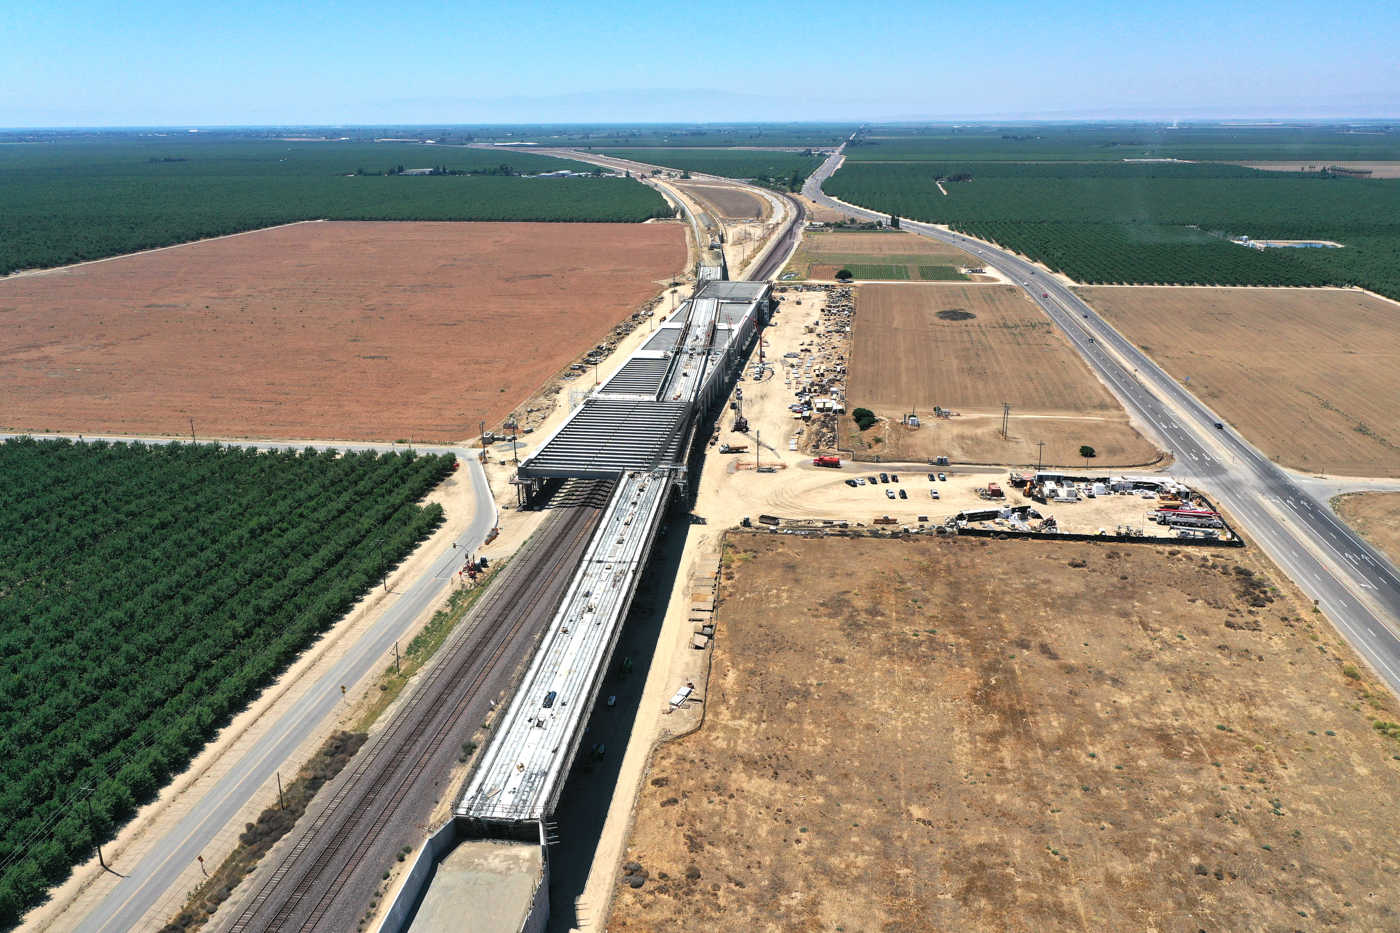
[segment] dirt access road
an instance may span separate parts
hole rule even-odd
[[[642,887],[619,886],[609,930],[814,931],[1205,930],[1389,929],[1400,919],[1392,888],[1400,847],[1392,831],[1400,788],[1400,745],[1368,720],[1400,720],[1392,703],[1345,673],[1356,660],[1306,600],[1249,552],[1017,541],[816,539],[730,535],[703,729],[660,747],[650,768],[625,859],[647,872]]]
[[[866,407],[890,422],[866,433],[861,442],[888,460],[923,461],[942,454],[962,462],[1084,465],[1077,452],[1082,444],[1096,448],[1095,468],[1151,463],[1159,458],[1157,448],[1132,427],[1124,410],[1042,312],[1018,289],[1008,286],[899,285],[867,284],[859,286],[854,318],[847,408]],[[914,432],[901,427],[902,414],[917,412],[924,426]],[[1001,437],[1002,402],[1012,405],[1009,438]],[[933,415],[936,405],[959,414],[943,420]]]
[[[522,400],[651,297],[686,263],[685,231],[673,224],[329,223],[300,224],[0,281],[0,395],[6,399],[4,429],[155,434],[188,434],[192,417],[200,436],[450,441],[476,436],[480,420],[495,426]]]

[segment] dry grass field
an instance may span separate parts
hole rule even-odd
[[[656,749],[624,861],[640,863],[645,882],[618,888],[608,930],[794,933],[1006,933],[1010,931],[1375,931],[1400,929],[1400,838],[1393,832],[1400,805],[1400,742],[1374,728],[1369,719],[1400,720],[1394,704],[1346,675],[1352,659],[1308,601],[1248,552],[1020,541],[831,539],[730,535],[702,729]]]
[[[1289,467],[1312,472],[1362,476],[1400,476],[1400,385],[1394,376],[1400,365],[1400,305],[1356,291],[1325,289],[1187,288],[1082,288],[1079,293],[1129,339],[1190,388],[1268,456]]]
[[[1357,493],[1340,496],[1333,500],[1333,507],[1339,516],[1396,564],[1400,566],[1400,492],[1382,493]]]
[[[918,280],[917,266],[963,267],[976,264],[974,257],[967,253],[928,238],[896,231],[870,232],[835,231],[808,231],[786,267],[786,272],[795,273],[798,278],[831,278],[842,265],[868,265],[891,264],[909,267],[909,279]]]
[[[674,274],[687,261],[684,228],[673,224],[307,223],[0,281],[0,424],[5,430],[186,434],[192,417],[199,436],[232,436],[447,441],[474,436],[482,419],[491,427],[551,376],[659,290],[655,280]]]
[[[1129,424],[1126,413],[1047,318],[1020,290],[1010,286],[955,286],[863,285],[858,289],[848,388],[848,408],[865,407],[894,423],[867,431],[862,441],[892,460],[919,460],[943,454],[961,462],[1034,464],[1042,455],[1037,443],[1044,440],[1043,463],[1084,465],[1076,453],[1082,444],[1095,447],[1097,468],[1154,462],[1160,453]],[[1000,437],[1002,402],[1013,406],[1009,440]],[[899,425],[901,413],[918,413],[925,426],[912,432]],[[936,405],[960,413],[960,418],[934,419]]]

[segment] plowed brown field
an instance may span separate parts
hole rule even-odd
[[[1400,305],[1356,291],[1330,289],[1182,288],[1081,288],[1081,295],[1127,337],[1190,389],[1266,454],[1289,467],[1306,471],[1361,476],[1400,476],[1400,339]]]
[[[0,281],[0,425],[7,430],[183,434],[193,417],[199,436],[458,441],[476,434],[481,419],[493,426],[540,385],[658,291],[656,282],[686,264],[684,228],[672,224],[328,223],[302,224]]]
[[[863,442],[874,447],[873,436],[884,438],[878,448],[887,459],[919,460],[943,454],[962,462],[1025,464],[1084,464],[1077,451],[1082,444],[1096,448],[1096,467],[1142,464],[1158,459],[1158,451],[1130,425],[1123,409],[1046,317],[1020,290],[1010,286],[863,285],[858,289],[847,407],[865,407],[895,423],[868,431]],[[1009,440],[1000,437],[1002,402],[1013,407]],[[924,426],[911,432],[900,425],[901,413],[918,413]],[[934,419],[935,406],[961,413],[959,418]],[[939,312],[973,314],[968,320],[940,319]]]
[[[1391,930],[1400,925],[1395,889],[1400,742],[1379,732],[1368,719],[1400,720],[1389,693],[1345,674],[1355,659],[1305,597],[1251,552],[1035,541],[822,539],[731,534],[701,730],[656,749],[623,862],[640,864],[641,887],[619,886],[607,928],[612,931],[739,933],[1005,933],[1009,932]],[[1267,602],[1249,595],[1246,571],[1278,587]]]

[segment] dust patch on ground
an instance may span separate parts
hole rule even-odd
[[[1369,720],[1400,720],[1394,706],[1344,671],[1354,660],[1310,603],[1248,552],[1020,541],[821,539],[730,534],[704,728],[657,749],[623,862],[632,881],[618,889],[609,930],[808,931],[1204,930],[1389,929],[1400,923],[1394,896],[1400,844],[1393,832],[1400,790],[1400,745]]]
[[[1288,467],[1310,472],[1357,476],[1400,476],[1400,395],[1393,374],[1400,365],[1400,306],[1353,289],[1188,288],[1082,288],[1078,292],[1116,328],[1245,435],[1261,451]]]
[[[331,438],[365,440],[453,441],[477,435],[480,420],[496,426],[515,405],[659,291],[658,281],[684,268],[685,230],[675,225],[480,223],[337,223],[299,224],[0,282],[0,395],[5,398],[5,430],[142,434],[188,434],[192,417],[198,436]]]

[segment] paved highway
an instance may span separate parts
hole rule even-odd
[[[961,247],[1020,286],[1051,318],[1139,424],[1152,431],[1177,460],[1176,474],[1207,491],[1320,608],[1395,692],[1400,692],[1400,641],[1395,626],[1400,617],[1400,576],[1391,562],[1364,541],[1332,512],[1326,501],[1312,497],[1292,475],[1269,460],[1124,337],[1055,277],[1012,253],[940,227],[901,219],[901,229]],[[839,166],[844,157],[839,151],[809,178],[803,192],[810,200],[867,220],[886,220],[888,216],[836,200],[821,192],[821,185]]]
[[[341,685],[355,684],[374,669],[397,640],[402,639],[415,620],[435,602],[468,553],[476,550],[496,523],[496,511],[484,471],[475,457],[464,457],[477,509],[468,528],[456,540],[457,548],[448,547],[313,686],[290,707],[214,787],[136,864],[117,863],[115,867],[125,875],[77,927],[78,933],[125,933],[138,928],[140,919],[167,894],[174,883],[307,738],[317,731],[342,700]],[[390,449],[391,445],[271,443],[236,445],[249,447],[334,448],[343,450]],[[420,453],[461,452],[443,448],[414,447]],[[83,439],[122,441],[134,438],[87,436]],[[148,438],[146,443],[168,443],[177,438]]]

